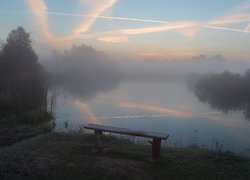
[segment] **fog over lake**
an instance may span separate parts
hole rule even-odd
[[[250,142],[248,138],[250,134],[250,122],[244,118],[243,110],[238,109],[226,112],[221,109],[215,108],[210,104],[205,102],[201,102],[194,89],[194,84],[204,75],[211,73],[222,73],[226,70],[236,73],[243,74],[247,69],[247,63],[243,62],[237,62],[225,60],[222,56],[218,55],[209,57],[205,56],[199,56],[188,60],[166,61],[148,59],[143,61],[130,59],[124,63],[123,59],[114,59],[92,48],[85,46],[75,47],[69,52],[63,55],[59,54],[55,55],[53,59],[44,63],[52,74],[57,85],[56,90],[58,96],[57,100],[56,117],[56,130],[61,131],[78,130],[83,125],[90,123],[97,123],[120,127],[124,127],[141,130],[169,133],[170,137],[166,143],[167,145],[183,147],[192,144],[214,148],[218,146],[237,152],[244,153],[249,150]]]

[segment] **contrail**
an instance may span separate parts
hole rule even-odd
[[[152,19],[146,19],[132,18],[124,17],[120,17],[114,16],[116,17],[110,16],[100,16],[102,15],[97,16],[93,16],[85,14],[69,13],[59,12],[47,11],[46,14],[48,15],[63,16],[80,17],[94,18],[103,19],[120,20],[129,21],[144,22],[155,23],[162,24],[175,23],[171,21],[154,20]],[[8,13],[25,14],[31,14],[28,12],[21,12],[7,11],[3,11]]]
[[[221,30],[231,31],[238,32],[246,33],[250,33],[250,31],[246,29],[242,30],[241,29],[229,28],[214,26],[202,26],[202,28],[210,29]]]
[[[141,22],[158,23],[163,24],[172,23],[174,22],[166,21],[157,20],[147,19],[130,18],[124,17],[120,17],[104,16],[92,16],[84,14],[65,13],[61,12],[48,12],[45,14],[51,15],[66,16],[81,17],[96,18],[103,19],[120,20],[132,21]]]
[[[28,4],[32,12],[38,20],[41,30],[43,34],[49,42],[55,46],[61,43],[57,42],[64,41],[69,41],[80,38],[84,39],[87,38],[98,38],[105,41],[110,42],[128,42],[127,37],[117,37],[121,34],[126,35],[132,35],[150,33],[157,32],[166,31],[174,29],[180,29],[187,30],[188,34],[190,34],[190,28],[191,30],[191,34],[194,34],[196,30],[201,28],[219,30],[226,31],[230,31],[244,33],[250,33],[249,26],[243,30],[244,29],[229,28],[225,27],[215,26],[213,25],[221,25],[238,23],[247,22],[249,18],[249,14],[240,14],[233,16],[227,16],[213,21],[207,22],[200,22],[178,21],[166,21],[150,19],[131,18],[125,17],[104,16],[100,15],[103,12],[110,7],[113,6],[116,0],[94,1],[89,2],[92,6],[92,7],[87,14],[65,13],[63,12],[52,12],[48,11],[44,0],[39,0],[35,3],[31,0],[27,0]],[[46,15],[70,16],[79,17],[87,17],[88,19],[84,22],[74,29],[74,32],[68,36],[62,37],[57,37],[52,34],[49,30],[48,21]],[[162,24],[162,26],[155,26],[140,28],[122,29],[117,31],[113,31],[97,33],[92,34],[86,33],[94,23],[98,19],[106,19],[126,21],[143,22]],[[30,14],[26,12],[11,12],[14,13]],[[113,36],[106,37],[105,35],[111,35]],[[247,7],[241,6],[245,9]],[[239,11],[241,12],[242,8]],[[113,37],[114,34],[116,37]],[[104,37],[100,37],[104,35]]]
[[[89,10],[88,15],[92,17],[88,19],[78,26],[74,31],[75,34],[79,34],[85,32],[87,32],[90,28],[95,22],[97,17],[103,12],[109,8],[113,6],[116,1],[117,0],[102,0],[98,1],[97,0],[93,1],[88,1],[87,3],[91,5],[92,8]],[[86,1],[81,1],[84,3],[86,3]]]
[[[171,21],[167,21],[148,19],[131,18],[125,17],[107,16],[91,16],[84,14],[65,13],[61,12],[47,12],[48,15],[55,15],[64,16],[83,17],[93,18],[102,19],[121,20],[125,21],[144,22],[152,23],[165,24],[175,23],[177,22]],[[232,24],[237,23],[246,22],[246,17],[250,17],[246,15],[241,17],[244,19],[240,20],[238,18],[238,21],[233,20],[223,21],[212,21],[207,24],[211,24],[212,25],[202,26],[201,27],[201,28],[212,29],[221,30],[238,32],[249,33],[249,31],[248,30],[244,30],[233,28],[228,28],[216,26],[212,26],[213,22],[215,24]],[[185,28],[184,26],[183,28]]]
[[[126,17],[108,16],[91,16],[84,14],[63,13],[61,12],[47,12],[48,15],[53,15],[66,16],[81,17],[94,18],[103,19],[120,20],[128,21],[143,22],[153,23],[164,24],[175,23],[177,22],[171,21],[167,21],[148,19],[130,18]],[[213,25],[218,24],[216,25],[223,24],[232,24],[244,22],[250,21],[249,20],[250,15],[241,15],[243,16],[238,16],[239,19],[238,20],[218,21],[212,21],[207,24]],[[215,27],[214,29],[218,27],[216,26],[207,26],[207,28]],[[228,28],[228,30],[233,30],[237,31],[240,29],[232,29]],[[226,28],[222,28],[220,29],[227,30],[227,28]]]
[[[92,16],[84,14],[67,13],[59,12],[46,12],[46,14],[51,15],[65,16],[80,17],[95,18],[100,19],[104,19],[119,20],[126,21],[145,22],[163,24],[168,24],[175,23],[177,22],[171,21],[165,21],[149,19],[130,18],[125,17],[101,16]],[[211,24],[211,25],[201,26],[201,28],[212,29],[229,31],[249,33],[249,31],[245,29],[245,30],[233,28],[228,28],[216,26],[212,26],[213,23],[214,24],[230,24],[234,23],[245,22],[245,20],[243,21],[212,21],[207,24]],[[21,14],[31,14],[28,12],[17,12],[5,11],[5,12]],[[185,28],[184,26],[183,28]],[[87,37],[88,39],[88,36]]]

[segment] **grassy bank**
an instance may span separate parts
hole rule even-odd
[[[53,117],[52,115],[48,113],[34,112],[27,112],[17,115],[11,115],[7,117],[3,118],[0,118],[0,148],[12,145],[12,144],[20,142],[28,138],[34,137],[38,135],[50,132],[53,130]]]
[[[105,136],[97,139],[94,135],[82,134],[68,134],[48,133],[50,134],[41,135],[11,146],[0,149],[0,179],[250,179],[250,159],[240,157],[228,152],[215,152],[204,149],[194,148],[177,149],[163,148],[161,160],[155,162],[150,160],[151,150],[151,146],[139,145],[128,141]]]

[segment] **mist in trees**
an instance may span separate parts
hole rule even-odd
[[[207,103],[213,108],[221,110],[225,112],[232,111],[243,111],[246,119],[250,119],[250,70],[248,70],[243,74],[236,74],[226,71],[220,74],[211,74],[200,77],[196,82],[193,87],[194,92],[200,101]]]
[[[44,65],[48,71],[50,75],[53,80],[53,84],[58,87],[61,87],[64,91],[69,93],[70,95],[84,100],[89,99],[95,97],[97,93],[109,91],[117,86],[121,80],[122,76],[122,73],[118,65],[109,56],[102,52],[98,51],[91,47],[83,45],[79,46],[74,46],[68,51],[63,52],[65,53],[55,52],[53,53],[51,59],[44,63]]]
[[[21,26],[16,29],[11,31],[8,36],[7,40],[2,44],[0,52],[0,117],[11,115],[22,114],[26,112],[36,112],[47,113],[47,109],[48,83],[48,78],[46,73],[38,61],[38,57],[32,47],[32,42],[30,36]]]

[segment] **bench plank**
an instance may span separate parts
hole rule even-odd
[[[133,130],[125,128],[121,128],[109,126],[107,126],[96,124],[89,124],[83,127],[86,129],[101,131],[115,133],[130,135],[143,137],[154,138],[167,140],[166,139],[170,136],[167,134],[152,132],[136,130]]]

